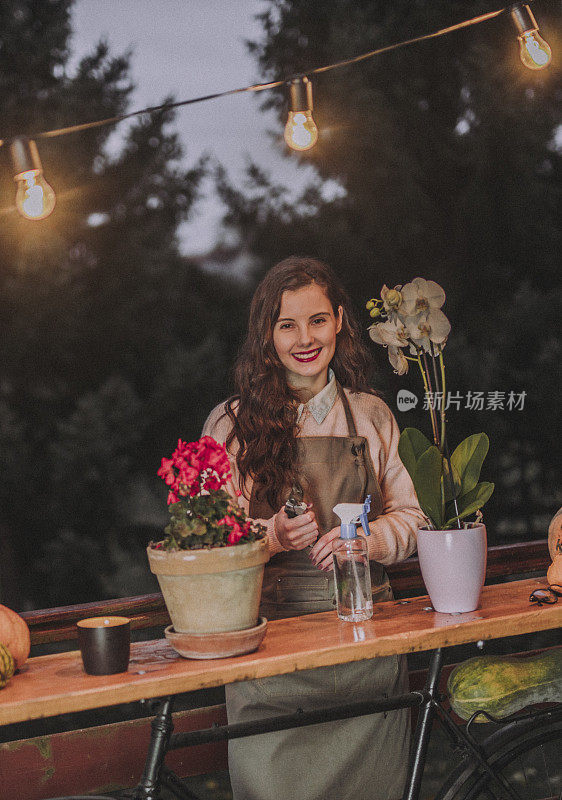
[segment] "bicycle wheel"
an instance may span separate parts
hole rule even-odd
[[[562,705],[551,710],[540,712],[536,718],[510,723],[480,743],[489,764],[498,771],[521,800],[562,800]],[[504,800],[510,796],[471,758],[467,757],[452,773],[437,796],[437,800]]]

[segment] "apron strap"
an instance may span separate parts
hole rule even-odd
[[[345,413],[348,430],[348,435],[351,437],[357,437],[357,432],[354,420],[349,404],[348,400],[344,391],[342,387],[338,381],[336,381],[337,388],[339,396],[343,404],[344,409]]]

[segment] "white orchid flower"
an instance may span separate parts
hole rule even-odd
[[[401,291],[402,286],[400,285],[395,286],[394,289],[390,289],[384,284],[381,290],[381,298],[383,302],[383,307],[390,319],[395,319],[397,313],[403,302]]]
[[[401,291],[403,300],[401,308],[401,315],[407,315],[404,323],[407,327],[413,344],[409,351],[415,354],[417,347],[427,353],[431,351],[431,343],[444,346],[451,329],[451,325],[445,314],[440,310],[445,301],[445,293],[441,286],[434,281],[416,278],[410,283],[405,285]]]
[[[438,309],[433,309],[426,317],[414,318],[406,321],[407,329],[412,343],[410,347],[410,352],[416,355],[416,347],[427,353],[431,352],[432,344],[438,345],[442,348],[445,344],[451,329],[450,323],[444,313]]]
[[[401,349],[410,344],[410,336],[409,331],[402,321],[397,318],[395,319],[390,319],[382,323],[372,325],[369,329],[370,337],[376,342],[388,348],[389,361],[393,367],[396,374],[401,375],[405,374],[408,370],[408,362]]]
[[[407,346],[409,342],[410,335],[407,327],[399,319],[393,320],[387,320],[387,321],[371,325],[369,329],[370,338],[378,344],[399,348]]]
[[[395,374],[402,375],[407,374],[409,366],[408,362],[401,348],[393,346],[388,346],[388,354],[389,360],[394,369]]]
[[[400,310],[402,315],[410,317],[420,314],[429,314],[436,310],[439,310],[444,304],[446,297],[444,290],[436,282],[417,277],[409,283],[403,286],[401,290],[402,302]]]

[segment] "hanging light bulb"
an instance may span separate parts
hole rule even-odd
[[[516,4],[510,8],[511,16],[517,29],[520,48],[520,57],[522,62],[527,68],[535,70],[542,69],[550,63],[552,55],[550,45],[539,35],[538,25],[531,10],[527,4]]]
[[[312,83],[305,77],[292,79],[289,84],[290,98],[290,109],[284,135],[287,145],[293,149],[303,151],[312,148],[318,139],[318,129],[312,117]]]
[[[33,140],[21,137],[12,141],[10,145],[10,151],[15,172],[14,179],[17,183],[16,206],[19,213],[27,219],[36,220],[45,219],[53,210],[56,203],[55,192],[45,179],[41,162],[36,144]]]

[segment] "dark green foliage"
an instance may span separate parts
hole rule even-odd
[[[166,539],[164,548],[170,550],[179,549],[201,549],[207,546],[224,546],[225,542],[227,529],[227,525],[217,526],[216,521],[224,518],[227,513],[230,497],[224,490],[220,490],[215,493],[215,503],[210,508],[208,501],[204,503],[205,507],[201,508],[201,501],[205,499],[198,496],[175,503],[169,507],[171,521],[165,528]]]
[[[192,550],[228,546],[227,538],[234,526],[221,522],[226,515],[233,518],[241,527],[245,527],[246,517],[242,509],[234,505],[230,496],[224,489],[213,491],[211,495],[196,495],[182,500],[169,506],[170,522],[165,529],[164,550]],[[259,538],[263,538],[265,527],[258,524],[252,524],[238,544],[242,544],[255,541]]]
[[[44,607],[148,590],[145,546],[166,524],[165,495],[155,474],[162,456],[180,436],[187,440],[197,438],[208,412],[226,394],[225,379],[239,341],[246,297],[243,288],[208,276],[178,252],[177,226],[190,214],[206,164],[183,165],[171,111],[164,111],[123,124],[124,140],[121,152],[110,157],[104,150],[112,126],[55,138],[37,140],[45,174],[58,195],[54,214],[39,223],[21,219],[13,206],[15,187],[6,147],[1,148],[0,321],[0,515],[6,552],[15,554],[0,565],[0,586],[19,586],[20,595],[1,598],[13,607]],[[72,0],[8,0],[0,4],[0,102],[3,111],[1,137],[34,133],[125,112],[130,91],[129,54],[113,55],[101,41],[70,76],[66,71]]]

